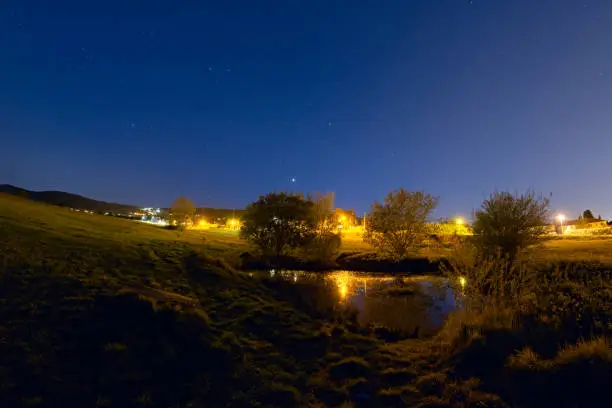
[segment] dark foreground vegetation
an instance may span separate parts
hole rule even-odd
[[[487,407],[520,406],[611,406],[612,396],[606,388],[612,375],[612,353],[610,342],[612,293],[609,278],[603,271],[524,264],[512,267],[471,257],[470,248],[462,248],[447,271],[451,275],[462,273],[464,287],[455,276],[452,282],[475,299],[464,312],[455,314],[435,338],[413,339],[410,332],[393,335],[368,327],[358,327],[353,313],[334,304],[321,286],[257,280],[204,253],[203,246],[179,240],[173,232],[122,220],[80,214],[11,197],[0,198],[0,407],[81,407],[342,406]]]

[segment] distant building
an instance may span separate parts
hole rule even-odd
[[[553,226],[555,234],[562,234],[585,235],[604,233],[606,233],[598,230],[607,229],[612,227],[608,222],[600,217],[596,219],[583,219],[582,217],[578,217],[578,219],[561,221],[556,219]]]
[[[564,226],[571,226],[576,229],[590,229],[605,228],[609,226],[607,221],[599,219],[589,219],[585,220],[585,219],[580,218],[576,220],[568,220],[563,223]]]

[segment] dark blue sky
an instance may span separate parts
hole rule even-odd
[[[612,2],[559,0],[319,1],[49,1],[3,0],[0,5],[0,181],[32,189],[60,189],[114,202],[166,206],[179,195],[187,195],[199,205],[239,208],[271,190],[336,191],[336,205],[361,211],[394,188],[421,189],[441,197],[438,215],[468,214],[494,189],[522,190],[531,188],[553,196],[553,207],[570,215],[587,208],[612,218],[612,191],[609,178],[612,168]]]

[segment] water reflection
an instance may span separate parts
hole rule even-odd
[[[292,281],[296,283],[317,280],[326,285],[331,285],[337,289],[337,301],[358,311],[358,322],[363,325],[372,324],[380,326],[414,332],[418,328],[419,335],[430,335],[440,328],[449,313],[456,309],[457,305],[451,286],[446,279],[432,276],[422,276],[418,277],[402,276],[377,275],[346,271],[336,271],[324,274],[298,271],[287,271],[271,270],[269,276]],[[459,284],[465,286],[465,280]]]

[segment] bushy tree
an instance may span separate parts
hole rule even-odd
[[[592,211],[590,209],[586,209],[583,213],[583,219],[586,220],[592,220],[596,217],[594,217]]]
[[[368,215],[364,237],[365,241],[380,251],[388,254],[396,259],[400,259],[421,244],[428,234],[427,219],[438,204],[438,198],[422,192],[410,192],[403,189],[399,189],[388,194],[383,203],[376,202],[372,204]]]
[[[180,197],[175,200],[170,209],[169,217],[171,222],[176,222],[177,226],[180,230],[183,230],[186,224],[193,221],[193,218],[195,214],[195,207],[193,202],[189,199],[185,197]]]
[[[289,195],[285,193],[271,193],[248,205],[246,212],[242,219],[241,237],[257,245],[267,255],[273,254],[278,258],[289,249],[300,247],[312,239],[317,225],[315,207],[314,202],[297,195]]]
[[[481,255],[488,258],[501,256],[513,261],[520,252],[530,246],[539,243],[545,234],[547,221],[549,213],[549,200],[544,197],[539,197],[534,193],[530,191],[516,196],[507,192],[496,192],[483,202],[481,208],[474,213],[474,221],[473,225],[474,241]]]

